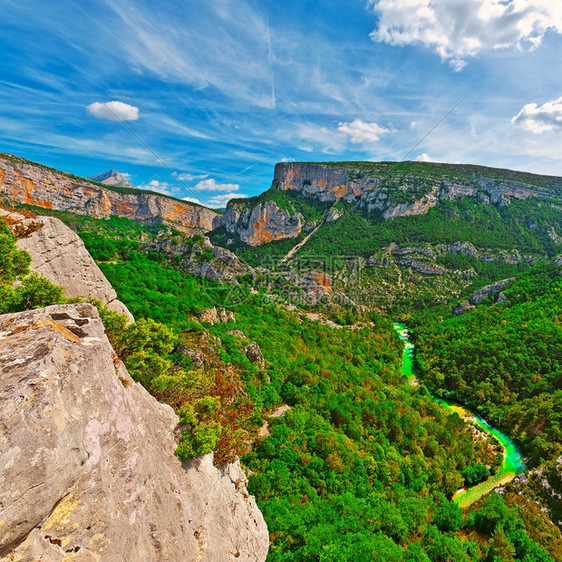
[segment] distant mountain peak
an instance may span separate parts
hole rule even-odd
[[[114,169],[109,170],[109,171],[92,176],[89,179],[96,182],[111,186],[117,186],[124,187],[133,188],[137,187],[127,179],[126,175]]]

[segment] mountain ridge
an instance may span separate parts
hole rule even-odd
[[[0,195],[10,203],[31,205],[44,208],[69,211],[98,218],[104,218],[114,215],[131,218],[139,222],[163,222],[185,232],[205,232],[213,229],[213,223],[220,213],[206,207],[166,195],[145,190],[107,185],[59,171],[9,154],[0,153]]]

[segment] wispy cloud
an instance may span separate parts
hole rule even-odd
[[[522,126],[523,128],[536,134],[538,134],[556,129],[562,129],[562,96],[552,101],[547,102],[540,106],[535,103],[526,104],[517,115],[512,118],[512,123]]]
[[[140,189],[144,189],[168,195],[178,196],[180,189],[179,187],[164,181],[156,180],[152,180],[146,184],[138,186]]]
[[[139,109],[136,107],[120,101],[111,101],[107,102],[95,102],[87,106],[87,112],[91,115],[97,118],[112,121],[133,121],[139,119]]]
[[[520,49],[533,49],[540,45],[547,30],[562,33],[562,4],[548,0],[452,0],[437,2],[429,0],[414,0],[398,3],[394,0],[369,0],[369,4],[373,7],[378,20],[376,29],[371,33],[372,40],[397,46],[412,45],[422,45],[436,52],[456,70],[461,70],[466,64],[466,59],[488,50],[512,47]]]

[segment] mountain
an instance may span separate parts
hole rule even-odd
[[[203,206],[149,191],[103,184],[61,172],[15,156],[0,153],[0,198],[7,202],[63,211],[99,218],[106,218],[112,215],[129,218],[142,223],[162,222],[184,232],[205,232],[213,229],[213,222],[219,217],[218,213]]]
[[[95,182],[104,184],[104,185],[125,187],[130,188],[136,188],[136,186],[130,182],[124,174],[116,170],[112,169],[108,171],[87,178]]]
[[[439,303],[458,296],[475,282],[483,285],[509,276],[556,255],[562,248],[562,178],[478,166],[412,162],[393,163],[344,162],[340,163],[277,163],[271,188],[258,197],[230,201],[223,216],[216,221],[217,227],[210,236],[214,243],[230,249],[253,265],[259,265],[264,259],[303,262],[312,257],[332,280],[345,279],[345,291],[358,303],[384,310],[410,310],[424,303]],[[338,274],[344,266],[334,265],[334,255],[359,275]]]
[[[210,235],[231,249],[218,247],[199,234],[191,236],[116,217],[105,220],[49,210],[75,229],[118,295],[138,320],[133,324],[101,307],[99,313],[113,351],[105,348],[99,320],[90,305],[68,305],[0,317],[2,335],[0,383],[13,371],[17,387],[8,379],[5,408],[10,426],[1,436],[46,453],[35,465],[29,449],[3,463],[10,471],[9,498],[23,493],[33,501],[15,504],[3,524],[11,532],[6,550],[23,559],[96,556],[103,560],[137,558],[142,547],[150,559],[258,559],[265,554],[265,532],[247,494],[254,495],[269,530],[269,559],[406,560],[559,560],[562,544],[558,521],[560,435],[557,390],[559,386],[559,270],[548,264],[512,263],[504,243],[539,262],[556,248],[556,201],[518,208],[536,200],[515,200],[501,207],[468,198],[442,202],[424,214],[384,219],[345,202],[316,202],[312,196],[275,189],[261,197],[302,218],[303,234],[251,247],[222,227]],[[528,457],[529,479],[489,493],[464,510],[454,501],[458,489],[496,472],[502,462],[501,445],[431,397],[442,386],[445,397],[457,397],[518,440]],[[25,256],[18,253],[5,223],[0,219],[0,251],[5,257],[0,273],[1,308],[5,313],[60,302],[60,295],[27,273]],[[382,316],[344,299],[336,301],[338,284],[346,291],[352,287],[352,264],[362,260],[357,285],[366,293],[380,291],[381,302],[400,296],[400,280],[414,297]],[[400,366],[409,358],[389,318],[408,320],[416,338],[419,384],[410,384]],[[326,290],[313,302],[297,281],[307,276]],[[430,307],[429,288],[443,289],[444,306]],[[126,442],[126,418],[138,423],[143,446],[135,449],[137,423]],[[463,279],[462,297],[455,299],[446,282]],[[176,412],[154,402],[125,374],[123,363],[132,379]],[[237,456],[249,472],[248,489],[235,461]],[[55,371],[35,384],[36,372],[47,366]],[[521,228],[528,215],[537,224],[527,235]],[[516,397],[520,392],[531,409],[522,413]],[[18,237],[28,236],[30,227],[11,226]],[[371,249],[386,243],[380,263]],[[185,487],[175,487],[181,469],[185,469]],[[449,333],[463,336],[448,349]],[[73,434],[59,421],[72,417]],[[15,446],[0,447],[8,455],[19,454]],[[442,260],[451,251],[459,252],[455,262]],[[36,475],[41,468],[54,476],[45,480]],[[474,241],[454,246],[455,236]],[[295,252],[279,266],[274,259]],[[35,402],[26,401],[28,382]],[[65,470],[57,470],[59,458],[65,459]],[[43,508],[54,499],[53,511]]]

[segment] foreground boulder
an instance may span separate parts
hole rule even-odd
[[[44,309],[0,316],[0,467],[0,560],[35,560],[170,561],[266,560],[269,533],[261,513],[247,492],[245,476],[237,462],[219,470],[213,466],[211,455],[184,464],[173,454],[176,446],[173,432],[179,420],[170,407],[159,403],[131,378],[108,342],[96,309],[89,304],[53,305]]]

